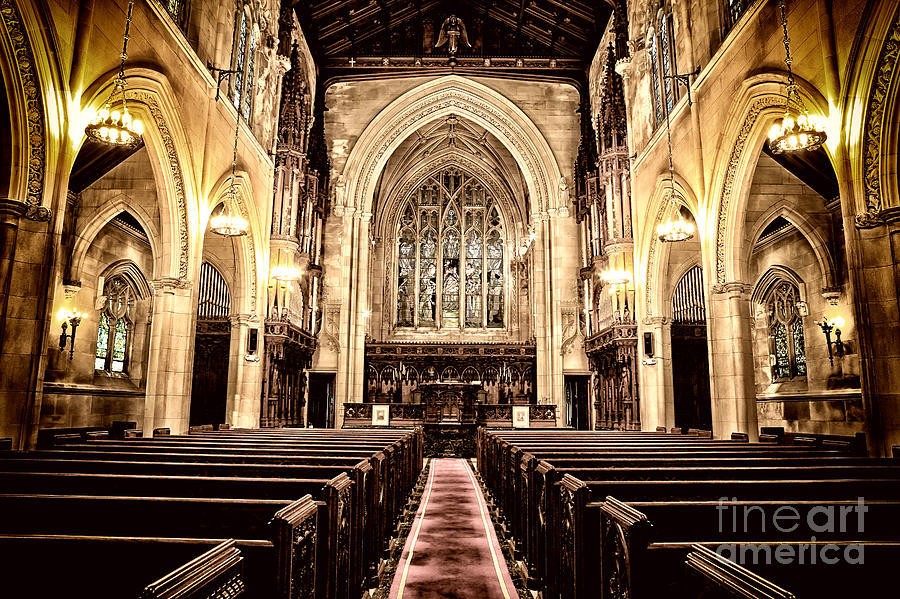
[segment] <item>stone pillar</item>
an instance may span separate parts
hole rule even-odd
[[[656,316],[645,319],[642,326],[638,331],[638,346],[637,356],[640,375],[641,409],[641,421],[643,430],[655,430],[657,426],[674,427],[674,398],[672,384],[671,324],[664,317]],[[646,331],[653,335],[653,356],[652,361],[644,351],[643,335]]]
[[[144,417],[144,436],[151,436],[154,428],[167,426],[174,435],[186,433],[189,425],[193,359],[192,343],[195,337],[192,318],[193,296],[190,283],[181,279],[161,278],[151,282],[154,292]]]
[[[0,200],[0,437],[13,437],[14,448],[23,448],[29,434],[26,428],[28,424],[28,374],[31,370],[32,353],[21,351],[27,348],[16,348],[14,338],[18,332],[23,332],[9,316],[11,283],[13,275],[19,220],[25,213],[27,207],[23,203],[4,198]]]
[[[887,213],[884,224],[869,228],[850,229],[847,233],[848,245],[853,244],[859,264],[855,281],[855,296],[860,347],[862,378],[870,451],[876,455],[890,456],[893,445],[900,445],[900,322],[900,228],[899,212]]]
[[[226,410],[226,422],[235,427],[257,428],[259,425],[261,388],[260,365],[261,347],[251,359],[247,354],[247,344],[250,329],[258,326],[258,319],[255,315],[243,314],[235,314],[230,317],[232,329],[230,342],[227,403]],[[257,339],[263,338],[261,333]]]
[[[0,199],[0,354],[3,354],[6,337],[6,319],[18,230],[19,220],[25,213],[27,205],[10,199]]]
[[[731,432],[744,432],[750,435],[751,440],[756,440],[758,433],[754,380],[752,342],[752,324],[749,295],[751,288],[743,282],[734,281],[715,285],[709,298],[710,316],[707,324],[711,350],[710,361],[713,433],[716,438],[730,438]]]

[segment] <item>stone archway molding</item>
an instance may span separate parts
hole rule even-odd
[[[156,179],[159,201],[163,256],[162,269],[158,276],[188,282],[191,269],[191,253],[190,240],[195,236],[190,223],[197,223],[196,188],[191,167],[189,143],[180,121],[176,96],[165,75],[152,69],[134,68],[126,71],[127,91],[132,113],[145,119],[145,132],[143,138],[148,150]],[[111,71],[93,83],[84,94],[86,103],[83,109],[88,115],[98,110],[110,92],[116,73]]]
[[[707,196],[710,200],[707,209],[706,231],[714,240],[715,284],[720,286],[729,281],[742,281],[743,273],[739,272],[742,262],[737,254],[742,246],[739,242],[743,227],[739,220],[743,215],[742,209],[749,195],[749,187],[757,162],[759,150],[765,142],[771,120],[781,115],[785,103],[784,94],[785,77],[781,72],[759,74],[745,80],[740,98],[736,105],[740,108],[733,113],[725,128],[720,147],[729,148],[715,164],[713,172],[718,173]],[[828,104],[820,92],[807,82],[795,77],[795,81],[813,110],[828,116]]]
[[[349,156],[343,174],[346,187],[336,195],[334,210],[337,215],[372,212],[377,181],[387,161],[399,145],[412,133],[428,123],[452,115],[462,116],[484,127],[508,149],[523,170],[531,199],[532,221],[544,215],[568,215],[567,194],[558,193],[558,184],[562,177],[560,169],[545,138],[530,118],[509,99],[486,85],[457,75],[449,75],[427,82],[400,96],[378,114],[361,134]]]

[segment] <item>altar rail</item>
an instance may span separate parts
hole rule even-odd
[[[513,408],[528,408],[529,428],[556,428],[556,405],[550,404],[532,405],[480,404],[475,406],[475,420],[471,422],[460,422],[456,424],[474,424],[491,428],[513,428]],[[426,424],[426,405],[401,403],[381,404],[348,402],[344,404],[344,428],[373,427],[373,405],[389,405],[389,422],[386,426],[399,427],[416,426]]]

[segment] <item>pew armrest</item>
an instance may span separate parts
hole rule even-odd
[[[243,568],[243,558],[233,539],[224,542],[158,580],[146,586],[141,595],[141,599],[205,599],[215,597],[239,597],[244,593]]]
[[[319,546],[319,524],[318,519],[321,503],[313,500],[309,494],[277,511],[272,521],[273,533],[273,541],[276,551],[276,586],[279,599],[290,599],[297,596],[315,596],[324,592],[322,588],[324,580],[317,579]]]
[[[747,569],[727,559],[702,545],[693,544],[685,563],[688,575],[688,583],[696,586],[698,591],[690,596],[701,596],[713,599],[729,599],[733,598],[752,599],[796,599],[793,594],[777,586]]]
[[[648,546],[651,526],[646,514],[609,495],[599,507],[600,557],[600,579],[604,586],[601,596],[621,596],[624,592],[629,597],[640,599],[651,596],[645,588],[647,580],[653,576],[651,572],[645,571],[645,557]]]

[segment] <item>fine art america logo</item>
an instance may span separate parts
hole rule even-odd
[[[861,496],[856,502],[815,503],[795,502],[788,504],[758,504],[722,497],[716,507],[718,514],[718,530],[721,535],[741,542],[719,545],[716,550],[719,555],[743,566],[779,564],[787,565],[846,564],[862,564],[864,560],[864,545],[833,540],[858,538],[865,531],[865,514],[869,510]],[[780,539],[772,542],[759,542],[767,538]]]

